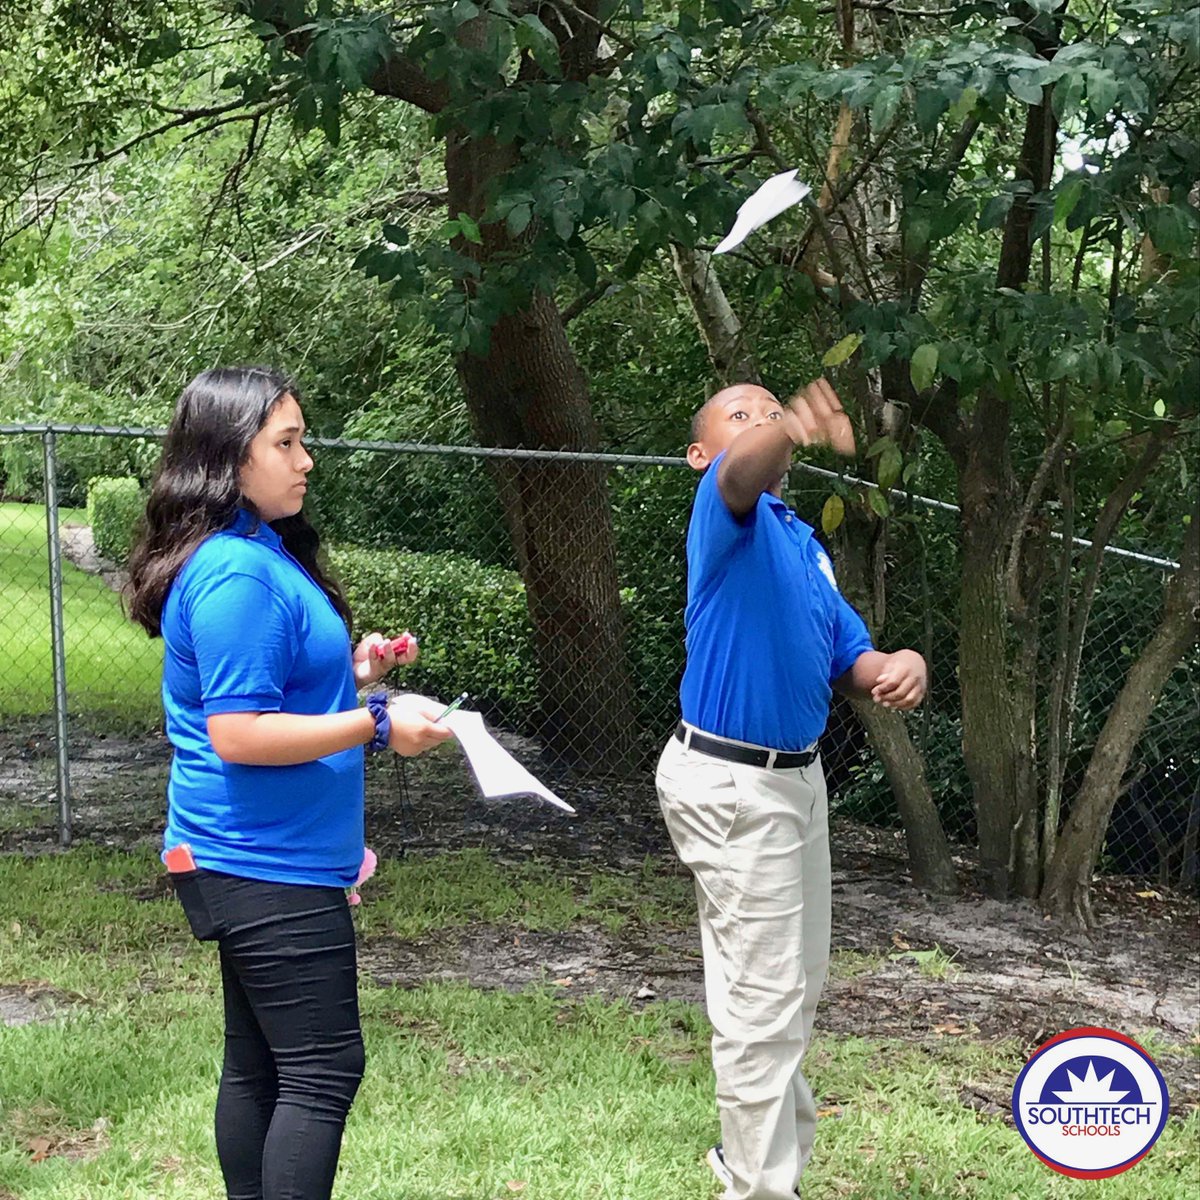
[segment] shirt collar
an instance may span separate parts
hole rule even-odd
[[[283,543],[280,535],[269,525],[245,508],[239,507],[236,511],[230,527],[231,531],[239,535],[253,538],[264,542],[273,547],[278,547]]]

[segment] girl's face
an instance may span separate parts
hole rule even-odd
[[[263,520],[268,522],[295,515],[301,510],[307,486],[306,477],[314,462],[303,446],[304,420],[298,403],[291,394],[285,394],[270,411],[266,422],[251,442],[249,457],[238,473],[243,496],[252,502]]]

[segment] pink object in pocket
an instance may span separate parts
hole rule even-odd
[[[366,847],[358,876],[348,895],[348,903],[351,907],[361,903],[361,897],[358,893],[357,888],[375,873],[378,863],[378,858],[374,851]]]

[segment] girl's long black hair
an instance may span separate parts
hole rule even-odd
[[[293,383],[281,372],[263,366],[208,369],[195,377],[182,392],[167,433],[159,466],[152,484],[142,527],[129,559],[129,580],[124,591],[129,613],[152,637],[161,635],[161,613],[172,583],[191,555],[207,537],[230,526],[239,506],[255,513],[254,507],[241,493],[238,473],[249,457],[250,444],[280,400],[287,394],[301,400]],[[286,549],[322,587],[349,627],[351,612],[337,582],[324,571],[318,559],[319,537],[302,513],[268,523],[280,535]]]

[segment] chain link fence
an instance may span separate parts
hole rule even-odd
[[[509,733],[555,775],[566,797],[602,778],[628,780],[653,812],[653,759],[678,718],[677,689],[683,661],[684,539],[695,478],[682,459],[558,453],[316,439],[307,511],[356,614],[356,633],[414,631],[421,641],[421,660],[404,674],[402,687],[447,699],[465,690],[490,724]],[[22,806],[55,804],[60,841],[70,841],[73,810],[111,798],[113,787],[161,793],[167,751],[159,734],[161,646],[124,618],[118,596],[122,565],[96,546],[99,518],[87,512],[89,481],[100,477],[150,480],[158,454],[158,430],[3,425],[0,429],[0,727],[0,835],[22,827]],[[932,664],[931,692],[923,709],[905,718],[948,836],[968,852],[977,831],[963,759],[957,679],[959,552],[956,508],[911,496],[887,524],[886,545],[875,548],[874,615],[880,648],[918,647]],[[1196,885],[1200,820],[1200,658],[1194,653],[1173,673],[1141,742],[1110,824],[1101,868],[1169,884]],[[1157,624],[1171,561],[1112,548],[1106,558],[1082,649],[1063,785],[1067,805],[1128,667]],[[886,831],[900,828],[889,786],[852,707],[838,700],[821,748],[837,812]],[[1051,584],[1044,591],[1035,659],[1043,710],[1062,654],[1061,591]],[[793,472],[791,502],[815,526],[837,477],[801,466]]]

